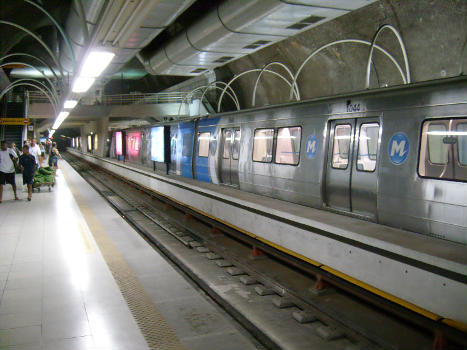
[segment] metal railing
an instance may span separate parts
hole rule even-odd
[[[186,92],[169,92],[167,93],[152,93],[130,94],[106,95],[102,96],[102,104],[107,105],[119,105],[142,104],[149,104],[172,103],[181,103],[184,99],[187,94]]]

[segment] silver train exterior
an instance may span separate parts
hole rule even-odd
[[[463,77],[361,92],[345,95],[228,113],[202,118],[189,122],[173,122],[157,124],[170,130],[170,139],[166,138],[165,147],[170,148],[170,159],[166,159],[171,173],[213,183],[231,186],[237,189],[376,222],[386,225],[465,244],[467,233],[467,79]],[[164,168],[164,164],[151,162],[150,127],[132,131],[142,132],[141,154],[135,161],[150,167]]]

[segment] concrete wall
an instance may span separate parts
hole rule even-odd
[[[104,117],[95,121],[91,121],[84,125],[80,127],[80,134],[82,139],[82,143],[81,152],[87,152],[88,141],[87,140],[89,134],[98,135],[98,149],[92,151],[92,154],[102,157],[106,156],[108,145],[107,139],[109,138],[109,130],[108,132],[109,119],[108,117]]]
[[[256,53],[237,60],[224,67],[218,72],[218,76],[230,78],[234,75],[251,68],[262,68],[265,64],[275,61],[283,62],[295,72],[309,54],[321,46],[336,40],[352,38],[371,41],[378,28],[384,24],[391,24],[399,30],[406,45],[413,82],[429,80],[459,75],[466,58],[464,49],[467,30],[467,0],[382,0],[373,4],[268,47]],[[302,72],[298,80],[302,99],[337,94],[364,89],[366,64],[370,47],[356,44],[343,44],[325,50],[313,58]],[[257,106],[280,103],[288,101],[288,87],[277,78],[266,74],[261,80],[257,93]],[[396,70],[388,59],[377,52],[374,57],[374,68],[372,72],[371,87],[400,84],[402,82]],[[252,74],[238,80],[234,87],[240,98],[242,108],[250,107],[254,83],[257,75]],[[388,50],[403,66],[403,59],[395,37],[388,31],[382,33],[377,43]]]

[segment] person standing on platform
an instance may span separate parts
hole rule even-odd
[[[59,157],[61,158],[60,154],[57,147],[56,143],[54,142],[51,147],[48,164],[53,167],[54,171],[54,176],[56,176],[56,171],[58,167],[58,161]]]
[[[40,151],[41,151],[39,159],[40,159],[40,163],[41,167],[45,159],[45,149],[44,144],[45,143],[41,142],[39,144]]]
[[[45,149],[45,153],[47,157],[47,160],[49,160],[50,156],[52,142],[49,140],[46,141]]]
[[[8,148],[6,141],[1,141],[0,160],[0,203],[2,203],[3,191],[3,186],[8,183],[11,184],[14,194],[15,200],[18,200],[16,189],[15,176],[15,171],[14,162],[18,157],[16,153],[12,148]]]
[[[20,156],[19,161],[20,168],[23,174],[23,185],[27,185],[28,191],[28,201],[31,201],[32,193],[32,187],[34,176],[35,171],[37,167],[36,159],[30,152],[30,148],[28,145],[24,145],[23,150],[23,154]]]
[[[31,142],[31,144],[29,148],[29,152],[35,159],[37,165],[36,169],[40,167],[41,165],[40,160],[41,152],[40,148],[37,144],[37,142],[36,138],[33,138]]]
[[[14,150],[18,157],[21,155],[21,152],[19,148],[17,147],[15,142],[12,142],[11,144],[11,148]]]

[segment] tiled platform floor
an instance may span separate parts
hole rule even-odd
[[[255,349],[254,343],[230,318],[203,296],[133,230],[65,161],[61,161],[55,187],[51,193],[44,188],[41,193],[34,193],[31,203],[26,201],[27,193],[22,189],[20,176],[17,177],[20,200],[14,201],[11,186],[5,186],[3,202],[0,207],[0,349],[147,349],[148,345],[135,320],[96,242],[93,230],[100,229],[113,243],[127,266],[148,295],[165,322],[170,326],[184,349]]]

